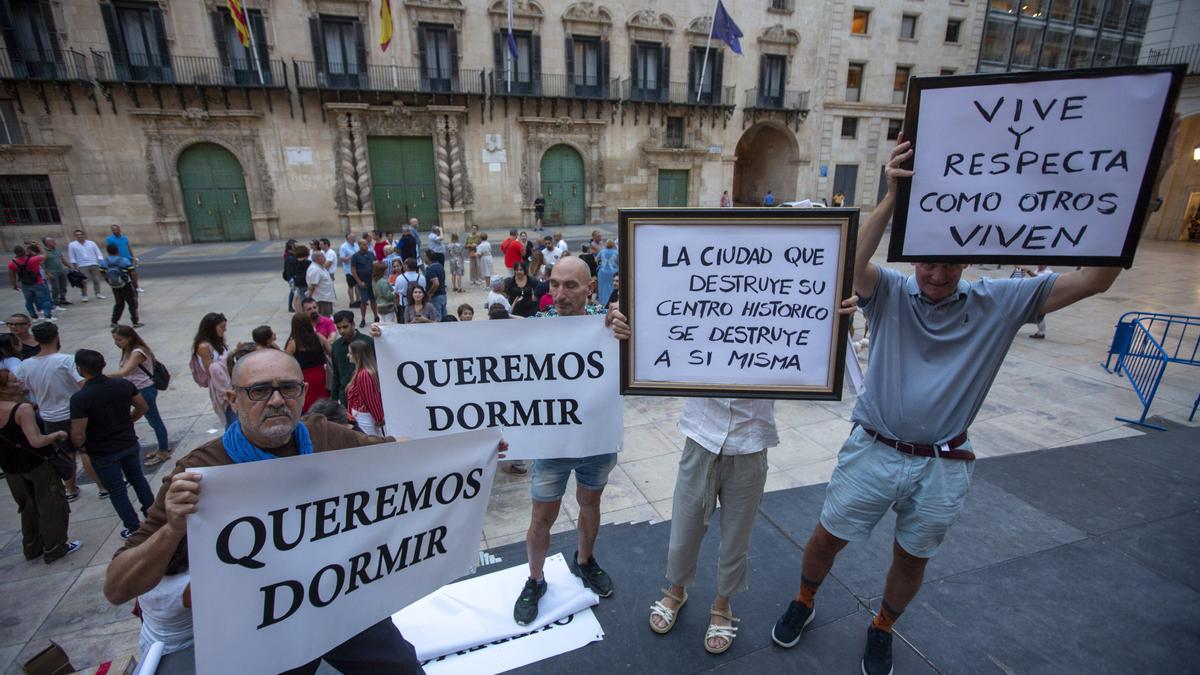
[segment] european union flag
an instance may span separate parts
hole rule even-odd
[[[726,43],[737,54],[742,54],[739,38],[743,37],[743,33],[733,20],[726,10],[722,1],[718,0],[714,15],[710,37],[718,39]]]

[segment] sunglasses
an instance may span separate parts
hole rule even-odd
[[[305,383],[294,381],[284,381],[277,385],[269,383],[261,383],[243,387],[237,385],[233,388],[243,391],[251,401],[259,402],[269,400],[277,390],[284,399],[293,400],[298,399],[303,395]]]

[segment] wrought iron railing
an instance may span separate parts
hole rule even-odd
[[[85,81],[90,79],[86,65],[86,58],[82,53],[72,50],[39,50],[1,49],[0,54],[0,79],[9,80],[66,81]]]
[[[495,96],[534,96],[550,98],[559,98],[601,100],[616,98],[619,92],[619,81],[615,78],[605,79],[594,76],[579,76],[568,74],[535,73],[522,76],[514,74],[510,83],[503,70],[490,71],[491,94]]]
[[[97,80],[104,82],[118,82],[241,87],[271,87],[282,88],[286,86],[285,65],[282,60],[236,59],[223,60],[217,57],[189,56],[173,56],[164,58],[159,55],[135,54],[126,54],[92,51]]]
[[[307,89],[338,90],[445,94],[466,94],[483,95],[485,91],[484,72],[480,70],[466,69],[453,70],[449,69],[372,65],[347,64],[305,61],[295,61],[297,87]]]
[[[797,111],[808,110],[809,91],[787,90],[777,91],[754,89],[747,89],[744,108],[749,109]]]
[[[626,79],[621,82],[621,98],[626,101],[717,106],[726,106],[731,107],[735,105],[735,86],[722,87],[714,92],[711,87],[706,91],[698,91],[696,85],[681,82],[657,83],[648,84],[636,83],[631,79]]]
[[[1187,75],[1200,74],[1200,43],[1165,49],[1149,49],[1147,54],[1140,62],[1147,65],[1157,65],[1181,63],[1187,64]]]

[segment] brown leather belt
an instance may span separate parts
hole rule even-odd
[[[915,456],[930,457],[938,457],[947,459],[966,460],[975,460],[975,454],[969,450],[960,449],[967,441],[969,435],[965,431],[947,442],[945,446],[948,450],[940,451],[936,446],[911,443],[888,438],[870,429],[863,427],[864,431],[876,440],[897,450],[902,453]]]

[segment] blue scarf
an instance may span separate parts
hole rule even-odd
[[[242,431],[239,419],[227,428],[222,438],[222,443],[227,454],[236,464],[274,459],[278,457],[264,451],[251,443]],[[308,455],[313,453],[313,445],[306,427],[302,422],[298,422],[294,432],[294,436],[299,455]]]

